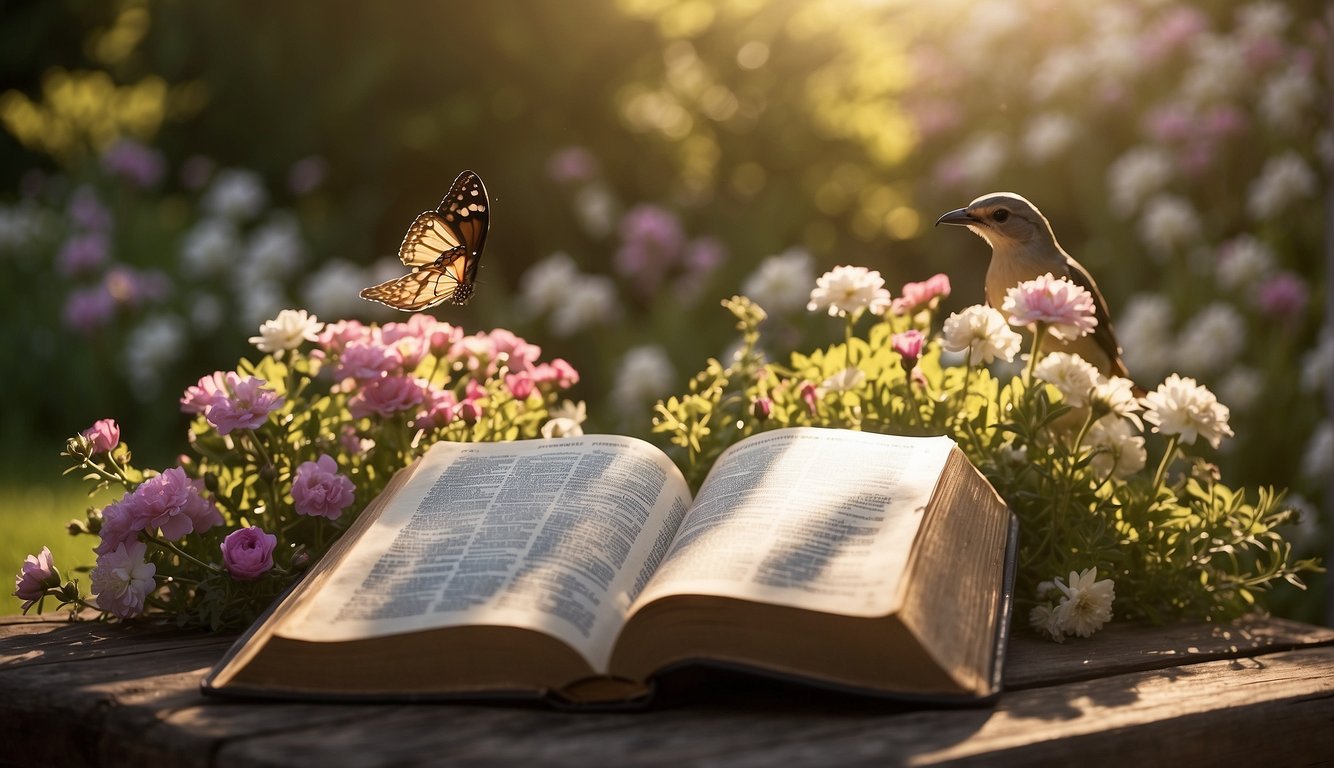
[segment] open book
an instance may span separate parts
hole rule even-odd
[[[895,436],[798,427],[763,433],[739,442],[721,456],[693,500],[681,474],[665,454],[642,440],[609,435],[485,444],[439,443],[397,477],[305,579],[239,641],[202,683],[206,692],[289,697],[411,698],[537,696],[575,703],[629,701],[646,696],[656,673],[684,663],[716,664],[871,694],[969,702],[997,693],[1009,616],[1015,526],[1010,511],[949,438]]]

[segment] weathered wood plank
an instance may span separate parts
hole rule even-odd
[[[1191,735],[1181,754],[1222,755],[1222,750],[1244,748],[1262,722],[1267,740],[1277,737],[1296,750],[1330,746],[1334,669],[1333,631],[1269,618],[1226,626],[1110,627],[1092,640],[1058,645],[1015,634],[1006,679],[1012,684],[995,709],[922,710],[734,676],[698,675],[669,680],[656,708],[648,713],[574,714],[508,705],[348,705],[229,701],[204,698],[197,689],[201,676],[221,656],[231,638],[162,628],[25,620],[0,627],[0,764],[31,758],[50,765],[143,765],[158,761],[187,765],[410,764],[444,757],[480,764],[521,760],[532,763],[711,762],[740,764],[858,763],[1061,760],[1086,750],[1154,748],[1153,756],[1173,753],[1153,744],[1177,732]]]

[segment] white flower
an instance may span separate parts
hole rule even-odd
[[[1152,254],[1161,258],[1197,241],[1201,237],[1202,225],[1195,209],[1186,199],[1175,195],[1158,194],[1145,205],[1139,228],[1141,237],[1150,248]]]
[[[1072,47],[1058,50],[1046,56],[1040,66],[1036,68],[1028,85],[1028,91],[1039,103],[1047,101],[1087,81],[1093,63],[1081,47]]]
[[[130,332],[125,343],[124,359],[126,375],[134,386],[135,394],[146,400],[157,393],[165,370],[179,359],[186,340],[186,333],[181,319],[171,315],[155,315],[145,320]]]
[[[553,419],[568,419],[578,425],[582,425],[587,420],[586,403],[583,401],[576,402],[566,399],[558,406],[549,409],[549,417]]]
[[[22,203],[12,206],[0,206],[0,252],[11,251],[17,252],[24,249],[41,237],[44,231],[50,230],[49,211],[25,199]]]
[[[1229,367],[1245,346],[1247,329],[1245,320],[1232,304],[1216,302],[1206,307],[1193,317],[1181,332],[1176,345],[1177,349],[1174,358],[1179,370],[1192,375],[1201,376]]]
[[[619,315],[620,310],[615,287],[610,278],[602,275],[583,276],[571,284],[563,300],[555,307],[550,316],[550,324],[553,332],[558,336],[569,336],[591,327],[608,323]]]
[[[1121,317],[1114,325],[1124,348],[1124,358],[1128,368],[1139,376],[1155,379],[1164,374],[1171,363],[1173,351],[1171,342],[1172,336],[1173,310],[1172,303],[1164,295],[1146,293],[1133,296],[1126,304]]]
[[[1326,479],[1334,469],[1334,423],[1327,420],[1320,423],[1312,434],[1307,444],[1302,462],[1302,472],[1304,476],[1317,480]]]
[[[815,289],[811,291],[807,310],[812,311],[826,311],[832,316],[858,315],[864,309],[875,315],[882,315],[891,304],[890,292],[884,287],[884,281],[879,272],[862,267],[839,266],[817,279]]]
[[[1264,376],[1254,368],[1239,366],[1231,369],[1218,384],[1218,393],[1220,400],[1234,410],[1249,410],[1258,400],[1264,391]]]
[[[1077,573],[1072,571],[1069,575],[1069,585],[1062,583],[1059,578],[1055,580],[1056,586],[1064,595],[1056,609],[1059,626],[1065,632],[1088,638],[1111,619],[1114,595],[1114,582],[1110,579],[1097,580],[1097,568],[1093,567]]]
[[[230,269],[240,260],[241,248],[238,232],[230,221],[222,218],[206,218],[200,220],[186,233],[181,252],[182,264],[186,274],[194,278],[217,275]]]
[[[258,175],[249,171],[230,169],[219,172],[202,200],[202,207],[211,214],[238,221],[249,219],[258,213],[267,203],[267,194]]]
[[[1220,287],[1233,291],[1253,285],[1272,271],[1275,266],[1275,257],[1272,249],[1269,245],[1250,234],[1243,234],[1223,244],[1215,271],[1215,276]]]
[[[1299,66],[1291,66],[1267,82],[1260,95],[1260,112],[1269,124],[1282,130],[1291,131],[1301,126],[1303,117],[1309,114],[1319,94],[1319,90],[1316,82],[1309,73]]]
[[[1168,435],[1178,435],[1183,444],[1193,444],[1197,437],[1202,437],[1216,449],[1223,437],[1232,436],[1233,432],[1227,423],[1231,412],[1227,407],[1218,402],[1214,394],[1191,378],[1183,378],[1173,373],[1154,391],[1146,395],[1143,400],[1147,410],[1144,419],[1155,426],[1155,431]]]
[[[1033,374],[1039,379],[1053,385],[1061,394],[1064,401],[1071,406],[1080,407],[1087,404],[1089,395],[1097,383],[1098,373],[1095,367],[1076,354],[1057,352],[1044,356],[1038,363]]]
[[[648,403],[668,394],[675,378],[675,371],[664,350],[655,344],[632,348],[623,358],[611,394],[612,400],[623,414],[629,415],[643,409]]]
[[[289,302],[284,296],[279,284],[272,281],[266,281],[249,288],[239,295],[240,305],[234,319],[240,328],[250,328],[257,327],[266,320],[275,317]]]
[[[577,217],[587,232],[595,237],[601,238],[606,236],[613,230],[617,217],[617,204],[615,198],[607,187],[599,182],[580,187],[574,196],[573,205]]]
[[[281,281],[293,273],[304,259],[304,247],[297,224],[292,218],[278,217],[253,232],[247,245],[245,257],[236,273],[238,287],[244,290],[250,286],[266,281]]]
[[[806,249],[792,248],[780,254],[766,258],[752,274],[746,279],[741,288],[741,293],[750,298],[771,314],[791,312],[803,306],[809,298],[808,287],[814,279],[814,261]]]
[[[541,436],[549,439],[584,435],[583,429],[580,424],[572,419],[562,417],[550,419],[541,426]]]
[[[1030,123],[1022,141],[1022,148],[1026,157],[1033,162],[1042,163],[1063,155],[1072,144],[1079,133],[1078,127],[1073,119],[1063,113],[1049,112],[1037,116]]]
[[[347,260],[335,259],[324,263],[306,279],[302,289],[304,304],[315,314],[330,317],[346,317],[358,314],[373,306],[359,297],[359,291],[374,282],[363,268]]]
[[[1146,197],[1161,190],[1173,177],[1173,165],[1170,157],[1166,151],[1156,146],[1140,146],[1129,150],[1115,161],[1107,171],[1113,210],[1123,216],[1128,216],[1134,213]]]
[[[854,390],[861,386],[866,380],[866,373],[857,367],[850,367],[842,370],[823,381],[820,387],[828,392],[842,393]]]
[[[1129,379],[1121,377],[1104,377],[1100,375],[1089,397],[1089,402],[1094,411],[1099,417],[1110,415],[1130,420],[1142,429],[1142,423],[1137,413],[1140,408],[1140,404],[1134,393],[1134,383]]]
[[[298,348],[305,341],[316,341],[318,334],[325,325],[305,310],[284,309],[273,319],[265,321],[259,328],[259,336],[249,337],[249,342],[255,345],[261,352],[274,353]]]
[[[1202,35],[1191,41],[1191,52],[1194,60],[1182,79],[1180,98],[1190,105],[1198,105],[1225,100],[1238,91],[1253,78],[1253,69],[1248,62],[1241,41],[1229,37],[1216,35]]]
[[[535,264],[520,277],[520,288],[524,310],[533,315],[543,314],[560,305],[572,290],[574,285],[580,278],[578,268],[574,261],[568,254],[557,252]]]
[[[1266,220],[1280,213],[1296,201],[1310,197],[1316,192],[1317,180],[1315,174],[1301,157],[1292,149],[1283,154],[1269,159],[1263,168],[1259,177],[1252,182],[1248,190],[1247,211],[1256,220]]]
[[[1065,638],[1056,609],[1049,603],[1044,602],[1035,606],[1029,613],[1029,624],[1034,630],[1047,636],[1057,642],[1063,642]]]
[[[1018,352],[1023,338],[1011,329],[1003,315],[994,308],[981,305],[974,305],[951,315],[945,321],[942,329],[944,349],[954,352],[968,352],[968,365],[985,364],[997,359],[1010,362]]]
[[[1129,422],[1122,418],[1110,416],[1097,420],[1089,430],[1084,444],[1094,451],[1090,464],[1097,476],[1104,479],[1111,473],[1120,478],[1130,477],[1144,468],[1147,458],[1144,438],[1132,430]]]
[[[1238,35],[1245,39],[1281,37],[1291,21],[1291,11],[1278,2],[1255,2],[1239,8],[1236,15],[1236,30]]]
[[[137,540],[130,543],[120,543],[114,551],[101,555],[91,573],[92,591],[97,599],[98,607],[123,618],[134,616],[142,612],[145,598],[155,587],[155,564],[145,562],[146,544]]]
[[[1332,326],[1327,325],[1322,331],[1318,340],[1316,347],[1305,354],[1302,359],[1301,382],[1303,390],[1310,392],[1321,390],[1334,374],[1334,334],[1331,330]]]
[[[990,132],[979,134],[971,138],[965,145],[954,152],[952,158],[959,183],[964,186],[978,186],[990,181],[996,177],[1007,159],[1008,151],[1005,140],[1000,133]]]

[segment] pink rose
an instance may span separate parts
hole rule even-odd
[[[239,528],[228,535],[221,545],[224,566],[234,579],[244,581],[257,579],[273,568],[272,554],[277,544],[277,536],[268,534],[258,527]]]
[[[334,372],[335,379],[351,378],[359,382],[378,380],[400,366],[401,360],[392,351],[375,340],[364,339],[348,343],[342,352]]]
[[[50,549],[44,546],[39,554],[27,556],[15,580],[16,588],[12,595],[24,601],[22,609],[25,613],[32,605],[43,597],[48,589],[60,587],[60,575],[54,564]]]
[[[338,518],[344,509],[354,502],[355,487],[351,480],[337,472],[338,468],[334,459],[323,453],[316,462],[304,462],[297,468],[291,491],[295,504],[296,512],[301,515],[320,516],[333,520]]]
[[[81,433],[84,437],[90,439],[94,453],[103,453],[110,452],[118,445],[120,437],[120,429],[117,423],[111,419],[102,419],[95,422],[92,426]]]
[[[505,375],[505,383],[511,394],[516,400],[523,401],[527,399],[532,393],[535,387],[535,383],[533,377],[527,373],[518,373]]]

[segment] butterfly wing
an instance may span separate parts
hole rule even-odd
[[[489,223],[489,200],[480,177],[470,171],[464,171],[456,179],[436,210],[420,213],[409,228],[400,247],[399,257],[403,264],[413,268],[412,273],[363,290],[360,296],[406,311],[417,311],[446,301],[464,305],[471,296]]]
[[[472,284],[465,284],[460,279],[466,258],[462,249],[456,249],[454,259],[442,263],[416,267],[406,276],[395,278],[362,290],[359,296],[404,311],[419,311],[446,301],[458,304],[466,303],[472,292]]]

